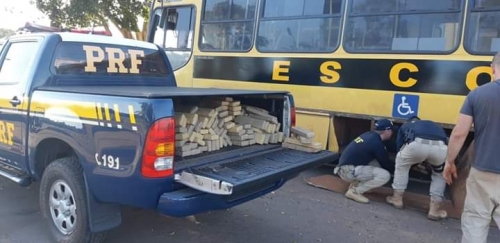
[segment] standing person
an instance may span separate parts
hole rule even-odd
[[[429,120],[421,120],[417,117],[413,117],[400,127],[397,137],[397,150],[396,163],[392,187],[394,191],[392,196],[387,196],[386,201],[397,208],[403,208],[403,196],[408,184],[409,176],[409,171],[413,165],[427,161],[432,167],[432,181],[430,187],[430,208],[428,214],[428,218],[432,220],[437,220],[447,218],[447,212],[439,209],[444,197],[444,192],[446,187],[446,183],[443,177],[443,172],[447,151],[447,142],[448,138],[443,128],[434,122]]]
[[[391,177],[389,171],[394,171],[394,166],[387,153],[386,148],[383,142],[390,139],[392,135],[394,127],[392,121],[385,119],[381,119],[376,122],[373,131],[366,132],[351,141],[343,152],[339,160],[339,165],[335,168],[334,173],[339,175],[345,181],[351,183],[348,190],[345,195],[348,198],[361,203],[368,203],[369,199],[362,194],[374,188],[380,187],[387,183]],[[382,167],[375,166],[378,162]]]
[[[461,220],[462,230],[462,243],[472,242],[477,243],[486,243],[492,217],[500,227],[500,175],[500,149],[498,149],[500,130],[500,52],[494,56],[491,66],[495,81],[479,86],[468,94],[461,108],[457,123],[451,134],[444,174],[447,183],[451,185],[453,178],[457,177],[455,161],[459,152],[463,145],[473,123],[474,125],[474,149],[473,160],[466,184],[466,198]]]

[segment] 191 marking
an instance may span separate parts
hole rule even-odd
[[[100,157],[98,153],[96,153],[95,156],[96,163],[100,166],[107,167],[111,169],[115,169],[118,170],[120,166],[120,161],[119,157],[116,157],[116,158],[111,155],[107,155],[105,154],[101,156]],[[101,162],[100,160],[101,158]]]

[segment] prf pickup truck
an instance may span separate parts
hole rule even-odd
[[[259,197],[279,188],[287,181],[305,170],[337,159],[337,154],[323,150],[313,153],[285,148],[279,143],[245,143],[241,141],[230,146],[222,139],[214,143],[211,150],[186,156],[177,154],[185,148],[186,119],[178,110],[186,103],[195,103],[211,97],[222,102],[227,97],[275,115],[280,124],[280,136],[289,137],[295,122],[295,110],[292,95],[288,92],[176,87],[176,81],[166,54],[159,46],[150,43],[118,38],[68,33],[40,33],[9,37],[0,53],[0,175],[26,187],[36,180],[40,183],[39,200],[42,214],[56,242],[102,242],[105,232],[121,225],[121,205],[157,210],[161,214],[177,217],[184,217],[212,210],[226,209]],[[188,139],[204,145],[203,141],[194,136]],[[233,129],[234,133],[242,134],[241,130]],[[235,108],[231,114],[239,114]]]

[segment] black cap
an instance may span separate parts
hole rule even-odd
[[[381,131],[394,129],[394,125],[390,120],[386,119],[381,119],[377,121],[376,121],[374,125],[374,129],[378,131]]]

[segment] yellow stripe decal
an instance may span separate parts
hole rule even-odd
[[[105,112],[106,120],[109,121],[111,120],[110,112],[109,110],[109,106],[106,102],[105,105]]]
[[[116,104],[114,104],[114,110],[116,122],[121,122],[120,114],[119,110],[119,106]]]
[[[43,97],[36,100],[31,100],[31,110],[39,109],[46,110],[52,108],[65,108],[71,111],[79,117],[83,119],[97,119],[98,115],[96,111],[96,103],[92,102],[79,101],[65,100],[61,100],[51,99]]]
[[[100,103],[97,103],[97,116],[99,120],[102,120],[103,118],[102,112],[101,105]]]
[[[134,106],[130,105],[128,107],[130,117],[130,121],[132,124],[136,124],[136,121],[133,107]]]

